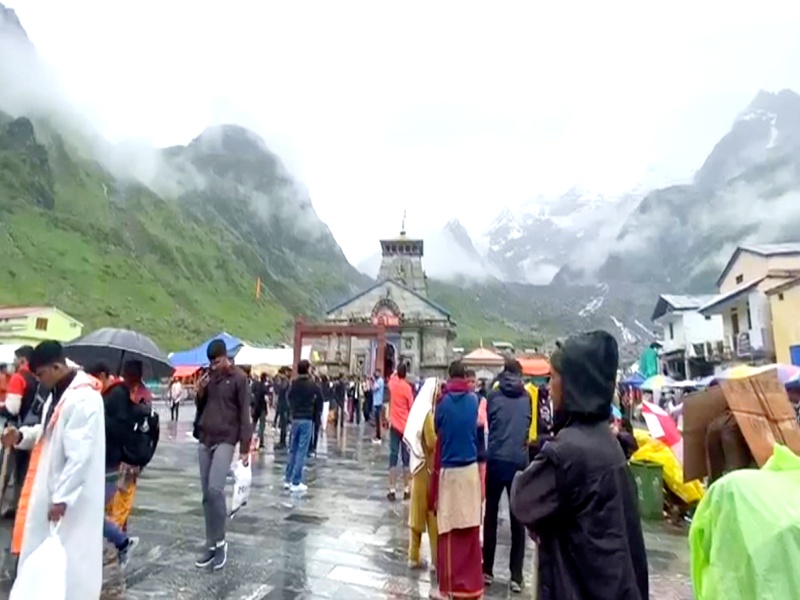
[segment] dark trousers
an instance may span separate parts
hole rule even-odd
[[[263,412],[254,418],[254,421],[257,425],[258,440],[259,444],[259,448],[263,448],[265,445],[265,439],[266,419],[267,417],[266,412]]]
[[[360,424],[362,420],[362,411],[360,405],[360,399],[357,397],[353,399],[353,405],[351,416],[351,423],[353,422],[353,418],[355,418],[355,423]]]
[[[492,476],[492,471],[487,468],[486,483],[486,502],[484,524],[483,559],[483,569],[486,574],[493,575],[494,562],[497,538],[497,528],[499,505],[504,491],[510,496],[512,481],[499,480]],[[510,564],[511,579],[518,583],[522,583],[525,546],[525,528],[509,510],[511,526],[511,541]]]
[[[6,481],[1,483],[6,489],[11,482],[13,486],[13,495],[8,505],[10,510],[16,511],[24,484],[31,456],[31,452],[16,449],[12,450],[7,449],[2,452],[11,452],[8,458],[8,463],[6,477]]]
[[[372,393],[365,393],[363,407],[364,420],[367,422],[371,421],[373,404],[372,399]]]
[[[313,434],[309,444],[308,455],[311,456],[316,454],[321,427],[320,423],[315,421],[313,424]]]
[[[279,446],[284,447],[286,446],[287,430],[289,419],[288,411],[282,410],[279,414],[279,425],[280,429]]]
[[[178,421],[180,403],[177,402],[170,405],[170,420],[173,421]]]
[[[381,414],[382,410],[382,406],[374,406],[373,409],[374,415],[375,435],[375,439],[381,440],[382,418]]]

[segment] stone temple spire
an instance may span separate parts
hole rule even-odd
[[[427,279],[422,266],[422,260],[424,247],[423,240],[409,238],[405,230],[406,214],[404,209],[400,233],[397,238],[381,240],[382,257],[378,280],[394,280],[424,296],[427,294]]]

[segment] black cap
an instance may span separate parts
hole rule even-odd
[[[222,339],[215,339],[208,344],[207,351],[207,358],[211,361],[216,359],[227,355],[227,349],[225,341]]]
[[[35,347],[32,352],[29,361],[29,366],[32,372],[42,367],[57,363],[66,364],[63,347],[58,341],[52,340],[48,340],[42,342]]]

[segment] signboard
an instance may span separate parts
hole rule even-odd
[[[737,353],[739,357],[752,355],[752,350],[749,332],[740,332],[737,337]]]

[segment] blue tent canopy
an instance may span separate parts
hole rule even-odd
[[[210,338],[198,347],[188,350],[173,353],[169,358],[170,362],[174,367],[183,366],[194,366],[201,367],[206,366],[210,363],[207,357],[207,349],[210,343],[217,339],[221,339],[225,341],[229,357],[232,359],[243,345],[242,341],[224,332]]]
[[[641,373],[636,372],[625,378],[620,382],[624,385],[633,386],[631,387],[639,388],[646,379]]]

